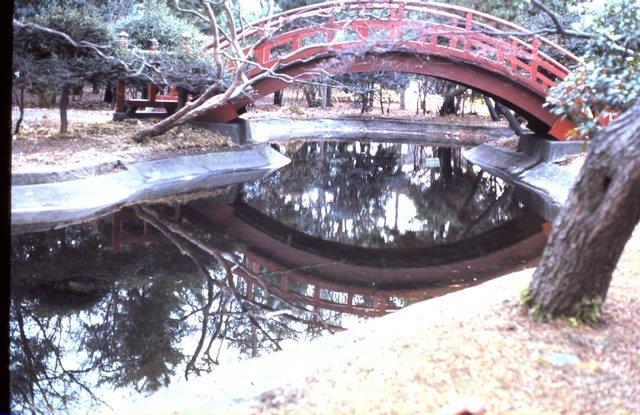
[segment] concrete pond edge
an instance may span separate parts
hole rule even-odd
[[[213,187],[217,187],[244,181],[258,179],[288,164],[291,160],[267,145],[256,145],[245,149],[178,157],[128,164],[121,170],[110,173],[57,182],[20,185],[12,186],[11,214],[12,228],[16,233],[47,229],[80,222],[94,216],[107,213],[126,204],[167,195],[176,192],[184,192]]]
[[[553,220],[565,202],[577,178],[577,172],[560,166],[554,162],[581,153],[586,150],[586,143],[582,141],[567,141],[563,142],[551,140],[543,136],[529,134],[521,136],[518,147],[518,151],[510,151],[483,144],[467,150],[463,150],[462,154],[465,159],[493,175],[515,184],[518,188],[518,197],[526,202],[527,206],[547,220]]]

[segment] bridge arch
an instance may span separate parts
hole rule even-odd
[[[549,89],[570,72],[565,64],[577,62],[577,57],[546,38],[536,36],[525,28],[484,13],[458,6],[412,0],[387,1],[375,0],[344,0],[326,2],[284,12],[246,27],[238,33],[238,38],[246,44],[255,43],[251,58],[255,63],[247,72],[247,78],[259,77],[250,94],[224,106],[213,109],[203,118],[209,121],[225,122],[237,118],[239,110],[254,100],[284,87],[293,80],[310,80],[323,75],[373,71],[391,71],[426,75],[452,81],[483,92],[513,109],[527,119],[532,130],[562,139],[571,126],[554,115],[543,105]],[[227,43],[220,46],[223,50],[232,46]]]

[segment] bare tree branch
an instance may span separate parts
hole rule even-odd
[[[181,7],[180,4],[180,0],[174,0],[174,8],[178,11],[186,13],[191,14],[206,22],[209,22],[209,19],[202,14],[196,10],[192,9],[186,9]]]

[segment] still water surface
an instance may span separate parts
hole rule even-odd
[[[216,370],[217,364],[285,349],[292,341],[312,339],[322,334],[342,330],[366,318],[382,315],[417,301],[454,291],[526,266],[537,259],[545,242],[541,219],[515,199],[513,187],[467,163],[460,157],[460,149],[425,145],[369,142],[298,142],[276,147],[293,160],[290,165],[259,181],[179,195],[126,208],[92,221],[55,230],[12,236],[11,315],[10,333],[12,402],[17,413],[71,412],[100,404],[106,390],[122,390],[138,395],[160,390],[179,378],[190,378]]]

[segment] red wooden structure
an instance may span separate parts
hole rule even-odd
[[[550,113],[543,105],[549,89],[570,72],[565,65],[577,62],[577,57],[546,38],[536,36],[525,28],[484,13],[458,6],[413,0],[343,0],[321,3],[287,11],[257,22],[238,31],[238,39],[248,48],[253,43],[258,43],[251,58],[253,63],[247,73],[249,80],[272,69],[277,76],[264,76],[253,85],[253,95],[211,110],[204,118],[209,121],[226,122],[237,118],[239,110],[255,99],[283,88],[292,80],[308,80],[324,76],[351,72],[392,71],[428,75],[456,82],[481,91],[515,110],[528,120],[530,128],[537,132],[546,132],[559,139],[563,139],[571,125]],[[151,99],[145,103],[124,99],[123,84],[118,109],[133,105],[151,104]],[[169,105],[156,97],[154,106]],[[226,42],[222,42],[221,49],[232,47]]]
[[[116,113],[134,112],[139,108],[153,107],[154,108],[163,108],[170,112],[174,111],[178,106],[178,95],[175,88],[170,88],[169,95],[160,95],[157,86],[152,83],[147,83],[147,94],[148,98],[126,98],[127,87],[124,81],[119,81],[116,86]]]

